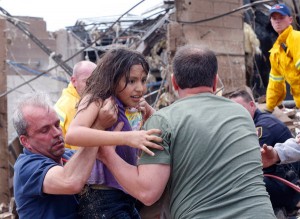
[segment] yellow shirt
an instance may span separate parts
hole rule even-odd
[[[59,117],[60,121],[60,125],[62,129],[63,135],[65,137],[67,131],[70,124],[76,113],[76,105],[80,99],[79,95],[74,87],[71,82],[70,82],[67,88],[63,89],[61,97],[58,100],[55,105],[55,109]],[[65,144],[65,147],[77,150],[78,148],[77,146],[73,146],[71,145]]]

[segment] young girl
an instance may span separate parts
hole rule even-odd
[[[159,142],[161,139],[151,134],[159,134],[160,131],[155,129],[147,131],[132,131],[130,124],[125,114],[125,108],[142,108],[144,112],[144,117],[148,118],[153,113],[153,109],[142,99],[146,91],[146,82],[149,66],[142,54],[127,48],[120,47],[107,51],[100,60],[95,70],[87,81],[85,91],[81,100],[79,103],[77,115],[73,120],[66,137],[67,142],[74,145],[87,146],[112,145],[117,143],[116,151],[127,163],[136,165],[137,155],[137,148],[144,150],[145,152],[152,153],[146,146],[148,146],[158,149],[163,149],[152,142],[154,140]],[[118,183],[108,169],[97,159],[88,183],[80,197],[79,210],[80,215],[84,218],[141,218],[135,208],[135,199],[128,195]],[[131,132],[107,132],[104,134],[99,130],[90,128],[97,118],[99,109],[102,105],[103,101],[112,97],[114,98],[118,108],[118,122],[124,122],[122,130]],[[125,146],[129,145],[133,147]]]

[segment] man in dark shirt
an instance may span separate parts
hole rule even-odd
[[[72,151],[64,148],[64,141],[60,125],[60,121],[55,111],[47,94],[38,92],[25,94],[21,96],[14,112],[13,122],[21,143],[24,147],[23,153],[18,158],[14,167],[14,194],[17,207],[17,211],[20,218],[41,218],[52,219],[57,218],[74,219],[78,218],[77,211],[78,203],[75,194],[80,192],[89,177],[96,158],[98,147],[82,147],[76,152],[74,156]],[[108,121],[104,128],[111,126],[117,120],[117,114],[109,114],[109,109],[112,109],[110,104],[99,109],[104,116],[98,119],[104,124],[104,121]],[[65,166],[66,159],[68,160]]]
[[[273,146],[277,143],[283,143],[288,139],[293,137],[290,131],[287,126],[273,115],[269,113],[264,113],[259,110],[256,105],[251,95],[245,90],[238,90],[230,95],[229,98],[235,102],[242,105],[250,114],[254,121],[256,128],[259,141],[261,147],[265,144],[275,147]],[[264,181],[272,203],[273,208],[280,208],[284,207],[287,212],[292,212],[300,206],[296,206],[300,200],[300,195],[290,187],[275,179],[272,179],[268,177],[264,177]],[[297,181],[299,173],[299,163],[297,163],[282,165],[273,165],[267,168],[263,169],[264,173],[275,175],[283,178],[294,183]]]

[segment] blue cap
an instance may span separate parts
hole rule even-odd
[[[273,5],[269,11],[269,13],[270,15],[275,12],[276,12],[284,16],[291,16],[291,13],[289,8],[284,4],[277,4]]]

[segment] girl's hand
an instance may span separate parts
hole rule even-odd
[[[148,104],[146,100],[143,98],[142,97],[137,107],[137,109],[139,109],[142,113],[144,122],[145,121],[156,111],[156,110]]]
[[[124,140],[126,141],[126,145],[142,150],[146,153],[152,156],[156,155],[152,151],[148,149],[148,147],[160,150],[163,150],[164,148],[158,144],[155,143],[161,143],[163,138],[156,136],[162,133],[161,132],[159,129],[151,129],[147,131],[144,130],[136,131],[125,132],[127,133],[125,134],[129,136]]]

